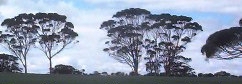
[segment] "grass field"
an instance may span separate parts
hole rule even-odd
[[[242,84],[242,78],[221,77],[210,77],[206,78],[196,77],[161,77],[143,76],[129,76],[125,77],[111,76],[90,76],[70,75],[58,75],[38,74],[12,74],[0,73],[0,84]]]

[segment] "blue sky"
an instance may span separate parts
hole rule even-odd
[[[128,66],[120,63],[110,57],[104,52],[101,50],[105,47],[104,43],[107,38],[105,31],[99,29],[102,22],[111,19],[112,15],[121,10],[129,8],[141,8],[149,10],[152,14],[166,13],[189,16],[193,18],[193,20],[197,22],[203,26],[204,31],[194,38],[192,43],[188,44],[187,49],[183,54],[188,57],[191,57],[193,61],[189,64],[194,68],[197,73],[203,72],[210,72],[212,73],[223,70],[235,74],[242,75],[242,66],[242,59],[237,59],[228,61],[218,60],[212,59],[208,62],[205,61],[205,56],[201,56],[200,49],[205,42],[208,36],[214,32],[222,29],[227,28],[234,26],[238,26],[238,22],[241,17],[242,19],[242,4],[241,6],[242,0],[176,0],[0,0],[0,22],[7,18],[10,18],[16,16],[21,13],[53,12],[59,13],[67,16],[67,20],[73,23],[75,27],[75,31],[80,35],[77,39],[81,42],[75,46],[71,46],[58,55],[53,59],[53,65],[60,64],[66,64],[71,65],[79,69],[86,69],[87,73],[91,73],[96,70],[100,72],[106,71],[109,73],[120,71],[129,73],[131,70]],[[32,49],[29,54],[28,58],[28,68],[29,72],[34,73],[48,73],[48,61],[46,57],[36,49]],[[140,65],[139,72],[143,74],[146,73],[144,65],[143,67],[144,60]],[[2,52],[7,53],[4,49],[0,49]]]

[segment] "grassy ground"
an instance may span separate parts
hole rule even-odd
[[[130,77],[126,77],[108,76],[107,77],[101,76],[90,76],[70,75],[54,75],[34,74],[12,74],[0,73],[0,84],[242,84],[242,78],[238,78],[222,77],[201,78],[193,77],[150,77],[144,76]]]

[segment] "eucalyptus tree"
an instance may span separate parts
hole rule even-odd
[[[164,70],[165,68],[166,75],[173,75],[177,73],[177,68],[178,70],[180,66],[182,70],[185,67],[190,67],[187,63],[192,59],[188,58],[187,58],[179,54],[185,50],[186,46],[189,42],[191,42],[193,37],[196,36],[199,31],[202,31],[202,27],[196,22],[192,22],[192,18],[190,17],[185,16],[181,16],[166,14],[160,14],[158,15],[150,15],[148,18],[148,22],[143,24],[148,32],[144,44],[147,51],[147,53],[148,57],[144,58],[148,61],[146,65],[149,69],[153,71],[153,73],[158,73],[159,71],[159,67],[163,64]],[[192,70],[187,70],[190,71]]]
[[[34,15],[35,21],[35,22],[38,26],[39,27],[37,31],[38,32],[37,37],[38,35],[39,39],[37,39],[38,44],[35,46],[39,49],[45,54],[49,61],[49,65],[50,73],[52,73],[52,58],[56,56],[62,51],[69,45],[74,43],[77,42],[79,42],[74,39],[79,35],[74,31],[74,25],[70,22],[66,21],[66,18],[68,18],[64,15],[60,15],[56,13],[38,13]]]
[[[242,26],[241,28],[242,19],[239,21],[240,27],[232,27],[228,29],[226,29],[220,30],[210,35],[206,41],[206,44],[202,46],[201,52],[206,55],[207,58],[225,59],[227,59],[228,60],[236,58],[241,58],[242,52],[241,47],[242,49]]]
[[[129,65],[132,69],[134,73],[138,74],[138,69],[139,65],[142,55],[142,48],[144,33],[144,28],[142,27],[142,23],[145,22],[145,18],[149,15],[150,15],[150,12],[144,9],[136,8],[130,8],[128,9],[122,10],[113,15],[113,19],[112,20],[104,21],[101,25],[100,29],[106,30],[107,31],[108,41],[104,43],[107,44],[108,47],[103,50],[108,53],[109,53],[109,55],[119,62],[122,63]]]
[[[34,15],[32,14],[28,14],[24,13],[22,14],[18,14],[20,15],[13,17],[15,18],[9,18],[4,20],[1,25],[4,26],[8,27],[2,31],[4,32],[1,32],[0,41],[2,45],[7,50],[11,53],[18,57],[20,61],[24,68],[25,73],[27,73],[27,57],[29,52],[31,48],[34,44],[36,42],[36,38],[38,38],[34,35],[37,33],[36,31],[38,28],[33,21],[34,21]]]

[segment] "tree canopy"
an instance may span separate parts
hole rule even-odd
[[[211,58],[226,59],[240,58],[242,54],[242,49],[241,51],[242,43],[242,27],[232,27],[228,29],[224,29],[216,32],[210,35],[206,41],[206,44],[201,48],[201,52],[206,55],[207,58]],[[242,20],[240,20],[240,24],[241,22]]]
[[[72,66],[71,65],[67,65],[59,64],[60,65],[56,65],[53,69],[53,73],[56,74],[82,74],[82,76],[85,70],[84,69],[81,71],[77,69],[76,69]]]

